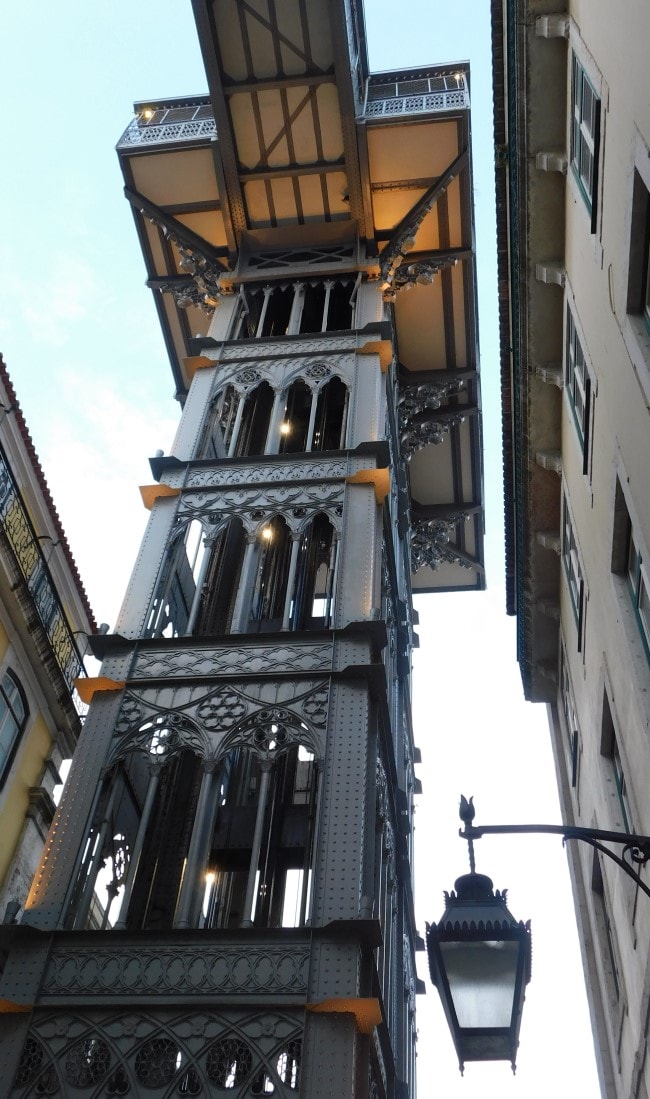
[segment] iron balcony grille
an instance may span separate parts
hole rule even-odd
[[[213,138],[217,132],[212,105],[204,103],[196,104],[170,106],[158,105],[154,107],[141,109],[133,119],[118,142],[118,149],[147,145],[177,143],[192,141],[198,138]]]
[[[19,569],[25,581],[36,612],[48,638],[54,657],[72,696],[77,710],[83,713],[82,706],[74,688],[74,680],[85,673],[75,639],[57,595],[55,587],[38,539],[4,454],[0,447],[0,524]]]
[[[469,107],[469,93],[465,74],[461,72],[418,79],[367,84],[365,114],[366,118],[452,110]],[[216,136],[217,130],[211,103],[196,103],[165,105],[158,104],[141,108],[132,120],[120,139],[116,148],[121,149],[163,144],[185,143]]]
[[[462,72],[426,78],[401,81],[392,81],[379,84],[368,83],[365,111],[366,118],[423,113],[468,108],[470,104],[466,75]]]

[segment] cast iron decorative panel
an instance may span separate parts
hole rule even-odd
[[[103,999],[106,995],[137,997],[212,997],[216,995],[275,993],[282,995],[300,995],[306,991],[309,951],[302,945],[253,947],[228,944],[217,948],[208,945],[197,947],[197,943],[177,945],[160,941],[154,948],[132,943],[126,946],[101,949],[91,945],[55,949],[49,961],[39,999],[41,1003],[72,995]]]

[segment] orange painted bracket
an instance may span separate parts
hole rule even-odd
[[[180,493],[180,489],[171,487],[164,484],[153,484],[155,485],[140,486],[139,490],[145,507],[150,511],[157,498],[178,496]]]
[[[74,685],[78,693],[81,700],[86,704],[90,703],[94,694],[100,691],[116,691],[125,688],[125,681],[117,681],[107,677],[100,676],[98,677],[80,677],[74,680]]]
[[[192,356],[183,358],[183,365],[187,376],[190,382],[193,378],[197,370],[207,368],[218,366],[218,360],[209,358],[206,356]]]
[[[0,1014],[5,1013],[11,1014],[16,1013],[26,1013],[32,1011],[34,1005],[28,1004],[19,1004],[8,1000],[0,999]]]
[[[393,357],[391,340],[377,340],[375,341],[369,341],[357,349],[357,353],[361,355],[366,355],[375,353],[379,355],[381,372],[386,373]]]
[[[369,1035],[377,1025],[381,1023],[383,1018],[378,998],[331,998],[316,1004],[307,1004],[306,1009],[315,1013],[344,1013],[354,1015],[357,1029],[360,1033]]]
[[[366,484],[371,483],[374,487],[376,501],[378,505],[382,505],[386,497],[390,491],[390,471],[386,466],[385,468],[361,470],[354,474],[346,477],[346,483],[353,484]]]

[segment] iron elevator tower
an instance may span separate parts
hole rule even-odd
[[[210,94],[138,104],[118,151],[183,410],[172,451],[151,460],[154,483],[142,490],[150,519],[114,633],[92,639],[102,664],[75,759],[21,923],[8,932],[1,991],[8,1021],[1,1044],[14,1097],[41,1095],[403,1097],[415,1096],[416,935],[412,883],[413,799],[419,788],[410,714],[411,648],[414,642],[411,592],[483,587],[481,456],[469,140],[469,79],[464,66],[370,74],[361,4],[355,0],[194,0]]]

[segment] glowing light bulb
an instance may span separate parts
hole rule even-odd
[[[266,540],[266,541],[270,541],[272,537],[272,533],[271,529],[267,527],[262,530],[261,533],[262,538]]]
[[[289,422],[285,422],[280,425],[280,434],[284,436],[290,434],[291,430],[291,426]]]

